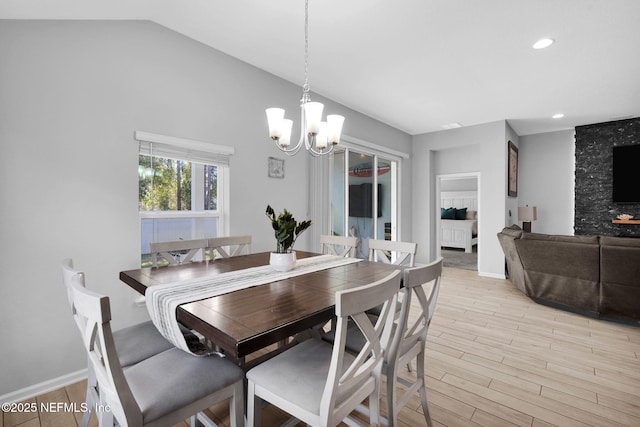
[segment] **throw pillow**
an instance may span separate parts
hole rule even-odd
[[[455,219],[458,220],[465,220],[466,218],[467,208],[464,208],[460,209],[456,209],[455,214]]]
[[[455,219],[456,213],[456,209],[452,207],[446,209],[445,208],[441,208],[441,219]]]

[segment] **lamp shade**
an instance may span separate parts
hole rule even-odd
[[[537,209],[535,206],[529,207],[531,206],[525,206],[523,207],[518,207],[518,220],[521,221],[528,222],[535,221],[537,218]]]
[[[344,120],[344,116],[338,115],[327,115],[328,131],[328,142],[335,145],[339,142],[343,125]]]
[[[289,119],[284,119],[280,122],[282,123],[281,128],[281,135],[279,141],[280,145],[285,147],[290,145],[290,138],[292,129],[293,121]]]
[[[320,125],[318,133],[316,136],[316,148],[321,150],[326,148],[327,146],[328,130],[328,126],[327,122],[321,122]]]
[[[303,105],[305,114],[306,126],[306,132],[311,135],[317,135],[320,129],[320,125],[322,114],[323,108],[323,104],[318,102],[308,102]]]
[[[280,108],[267,108],[266,113],[268,122],[269,132],[270,138],[275,139],[279,139],[282,134],[282,122],[284,118],[285,110]]]

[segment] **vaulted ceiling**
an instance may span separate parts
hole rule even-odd
[[[640,0],[486,0],[310,0],[309,66],[311,90],[413,135],[440,130],[454,122],[466,126],[506,119],[520,136],[571,128],[575,126],[640,116]],[[148,19],[301,86],[304,78],[304,0],[0,0],[0,19]],[[556,42],[545,50],[532,49],[533,42],[544,37],[553,38]],[[565,114],[559,120],[550,117],[557,113]]]

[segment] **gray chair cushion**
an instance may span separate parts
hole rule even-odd
[[[362,332],[354,322],[350,319],[348,323],[347,332],[346,349],[351,353],[358,354],[366,344],[366,340]],[[322,339],[327,342],[333,344],[335,340],[335,330],[331,329],[331,330],[322,335]],[[367,315],[374,326],[377,321],[378,316],[367,312]],[[391,335],[393,337],[396,325],[394,323]]]
[[[197,357],[176,348],[173,348],[125,369],[125,376],[135,399],[141,410],[145,424],[177,410],[236,382],[244,378],[244,371],[229,360],[217,356]]]
[[[166,340],[158,331],[151,321],[148,321],[119,330],[113,333],[115,345],[122,367],[130,366],[164,351],[174,348],[173,344]]]
[[[320,403],[327,380],[333,346],[330,344],[317,339],[309,339],[265,362],[248,371],[247,378],[256,384],[270,390],[276,390],[281,398],[294,404],[312,413],[319,414]],[[355,358],[347,353],[345,357],[345,365],[349,365]]]

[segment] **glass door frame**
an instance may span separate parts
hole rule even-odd
[[[386,160],[390,161],[392,178],[391,195],[391,240],[397,241],[401,233],[401,196],[400,191],[401,187],[401,178],[402,158],[408,158],[408,155],[384,147],[347,137],[343,137],[339,149],[344,152],[344,198],[343,203],[344,209],[343,216],[342,235],[348,236],[349,200],[349,157],[352,152],[361,153],[371,157],[376,169],[380,160]],[[378,205],[377,201],[378,197],[378,173],[373,173],[373,228],[372,235],[378,236],[378,222],[376,222]],[[333,222],[332,203],[328,204],[328,210],[330,229],[333,230],[335,226]],[[333,171],[335,159],[332,154],[330,169]],[[330,173],[330,188],[333,188],[333,173]]]

